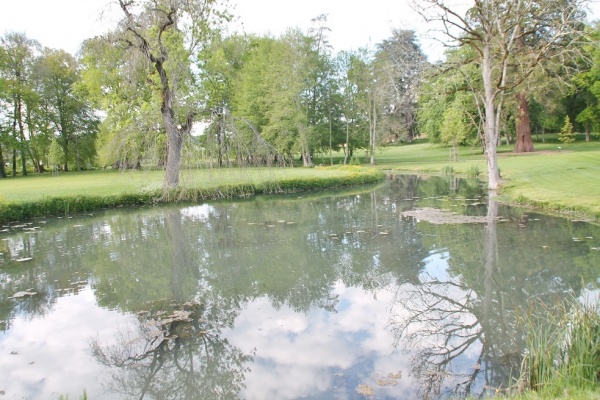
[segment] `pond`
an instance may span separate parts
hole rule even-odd
[[[506,386],[517,375],[525,337],[518,323],[519,315],[571,296],[581,298],[593,294],[600,278],[600,227],[586,222],[555,218],[496,204],[477,183],[448,178],[395,175],[376,187],[229,202],[107,211],[87,215],[8,224],[0,228],[0,389],[3,398],[56,399],[63,395],[76,400],[85,392],[90,399],[328,399],[335,398],[422,399],[475,396]]]

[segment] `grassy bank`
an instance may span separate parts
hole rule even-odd
[[[334,153],[333,162],[337,167],[268,169],[264,168],[211,170],[184,170],[181,174],[181,190],[170,194],[167,199],[163,198],[161,189],[163,177],[163,171],[136,171],[120,173],[116,170],[35,175],[0,180],[0,221],[28,218],[45,215],[89,211],[94,209],[143,204],[167,200],[192,200],[225,198],[265,193],[288,192],[346,186],[381,180],[382,175],[358,166],[342,167],[343,153]],[[534,207],[544,211],[566,213],[600,220],[600,184],[597,178],[600,174],[600,140],[595,136],[592,142],[585,142],[580,136],[575,143],[564,145],[549,135],[545,143],[535,143],[536,153],[518,155],[512,153],[512,146],[501,145],[498,150],[501,175],[504,181],[500,194],[505,202]],[[404,173],[455,174],[486,179],[486,160],[479,147],[460,147],[456,161],[452,161],[450,148],[419,140],[409,145],[389,146],[377,152],[377,168]],[[364,163],[368,161],[364,150],[355,151],[354,160]],[[315,163],[330,164],[329,157],[316,156]]]
[[[383,180],[384,174],[376,169],[357,166],[340,166],[331,168],[245,169],[201,170],[187,170],[181,172],[181,188],[165,194],[162,189],[162,180],[164,175],[163,171],[135,171],[121,173],[117,171],[95,171],[70,173],[35,175],[0,180],[2,189],[0,197],[0,222],[29,219],[43,216],[90,212],[99,209],[159,203],[169,201],[194,201],[220,199],[272,193],[290,193],[302,191],[335,188],[378,182]]]
[[[534,207],[546,211],[575,214],[600,220],[600,183],[597,178],[600,174],[600,141],[589,142],[580,141],[567,145],[555,142],[535,143],[536,152],[528,154],[512,154],[512,146],[499,146],[499,164],[503,183],[500,193],[502,199],[507,202]],[[378,156],[378,163],[380,167],[406,173],[428,173],[435,174],[452,173],[466,175],[479,174],[480,179],[486,179],[486,161],[479,148],[460,148],[457,162],[451,162],[448,148],[427,143],[413,144],[388,148]]]

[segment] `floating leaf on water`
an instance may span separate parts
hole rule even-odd
[[[355,388],[356,392],[362,395],[367,396],[374,396],[374,390],[368,385],[364,384],[360,384]]]
[[[545,249],[549,248],[549,246],[545,245],[540,246]]]
[[[33,296],[37,294],[36,292],[28,291],[24,291],[13,294],[13,296],[9,297],[10,299],[21,298],[28,296]]]
[[[29,261],[33,259],[32,257],[23,257],[25,258],[21,258],[14,260],[17,262],[25,262]]]
[[[380,386],[395,386],[399,383],[395,380],[386,378],[381,378],[377,380],[377,384]]]
[[[473,367],[473,369],[478,370],[482,369],[481,368],[481,365],[478,363],[476,363]]]
[[[402,373],[403,372],[399,371],[395,373],[388,373],[387,376],[388,378],[393,379],[401,379],[402,377]]]

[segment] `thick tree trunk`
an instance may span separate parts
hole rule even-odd
[[[169,115],[165,116],[163,112],[163,120],[167,134],[167,154],[166,171],[164,185],[165,190],[176,188],[179,184],[179,174],[181,163],[181,153],[183,141],[183,136],[179,130],[173,118]]]
[[[517,110],[516,133],[516,139],[514,149],[514,153],[524,153],[533,152],[534,148],[531,133],[531,128],[527,94],[522,92],[521,92],[516,95],[517,101]]]
[[[485,120],[484,131],[488,178],[488,189],[495,190],[499,188],[501,179],[500,178],[497,157],[497,152],[498,134],[496,130],[495,119],[495,114],[494,99],[495,95],[492,81],[491,60],[491,56],[489,44],[483,46],[483,55],[482,76],[484,84],[485,96],[484,102]]]

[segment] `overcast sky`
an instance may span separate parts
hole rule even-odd
[[[389,36],[392,28],[411,29],[425,31],[425,25],[409,7],[407,1],[383,0],[231,0],[237,6],[233,11],[239,18],[240,28],[247,32],[280,34],[290,27],[299,27],[305,31],[309,28],[311,19],[321,14],[328,14],[328,25],[331,29],[330,40],[335,50],[349,50],[376,43]],[[0,9],[0,34],[11,31],[24,32],[29,37],[37,40],[46,47],[59,48],[75,53],[83,40],[101,33],[114,23],[116,6],[114,0],[14,0],[4,1]],[[425,51],[431,53],[430,43],[424,41],[422,45]],[[113,9],[112,18],[109,10]],[[105,17],[100,18],[104,11]]]
[[[425,23],[408,5],[408,0],[229,0],[237,6],[233,11],[239,18],[238,31],[242,29],[246,32],[263,34],[269,32],[276,35],[283,33],[288,27],[299,27],[305,31],[310,27],[310,20],[321,14],[328,14],[328,25],[331,29],[330,41],[336,51],[355,49],[369,45],[373,45],[390,36],[392,28],[411,29],[422,35],[421,44],[422,48],[432,61],[440,58],[444,49],[436,42],[424,38],[428,28]],[[113,26],[116,18],[121,16],[114,0],[4,0],[0,8],[0,34],[11,31],[26,33],[28,37],[38,40],[41,44],[47,47],[64,49],[75,54],[83,40],[101,33]],[[600,0],[593,0],[595,11],[600,10]],[[469,0],[452,0],[467,5]],[[595,19],[600,16],[599,12],[594,12]]]

